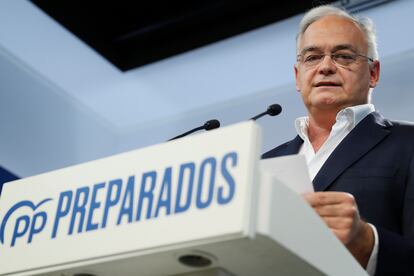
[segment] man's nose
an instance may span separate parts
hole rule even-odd
[[[330,55],[325,55],[320,64],[319,63],[319,68],[318,68],[320,73],[326,75],[333,74],[336,72],[337,68],[337,67],[332,58]]]

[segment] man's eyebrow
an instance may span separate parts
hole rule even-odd
[[[356,52],[355,47],[349,44],[341,44],[333,47],[331,51],[332,53],[337,51],[344,50],[349,50],[355,52]],[[301,50],[302,51],[298,54],[301,55],[302,55],[308,52],[324,52],[324,51],[321,47],[315,46],[308,46]]]
[[[355,52],[356,52],[355,46],[354,48],[352,45],[348,44],[342,44],[340,45],[335,46],[332,50],[332,52],[334,52],[342,50],[349,50]]]
[[[314,51],[319,52],[323,52],[323,51],[320,47],[314,46],[310,46],[306,47],[300,51],[299,55],[302,55],[306,53],[306,52],[310,52]]]

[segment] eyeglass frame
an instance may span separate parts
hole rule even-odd
[[[345,68],[355,63],[357,59],[356,57],[360,57],[365,58],[370,62],[374,62],[374,59],[365,55],[358,53],[357,53],[352,50],[348,48],[342,48],[344,49],[339,49],[336,51],[345,50],[352,51],[353,53],[352,54],[336,53],[332,53],[328,54],[324,53],[318,54],[312,54],[312,56],[317,56],[321,58],[319,62],[314,65],[308,66],[308,68],[311,68],[316,66],[322,63],[326,56],[329,56],[334,64]],[[335,56],[344,56],[342,55],[346,55],[353,56],[354,59],[356,60],[347,65],[341,64],[336,61]],[[305,63],[301,57],[305,57],[303,55],[310,51],[313,49],[305,49],[301,51],[303,52],[302,53],[297,55],[297,62],[300,62],[301,64],[305,64]]]

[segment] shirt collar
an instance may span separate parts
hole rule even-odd
[[[350,124],[350,129],[354,128],[357,124],[369,114],[376,110],[373,104],[364,104],[348,107],[339,111],[336,117],[336,122],[347,120]],[[308,135],[308,130],[307,132],[309,122],[309,118],[306,116],[300,117],[295,120],[295,129],[298,134],[303,140],[307,139]]]

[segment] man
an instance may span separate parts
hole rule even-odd
[[[301,153],[305,155],[316,192],[303,196],[370,275],[414,275],[414,124],[389,121],[376,112],[370,101],[370,93],[379,80],[380,68],[376,46],[375,32],[370,21],[356,18],[342,10],[331,6],[320,6],[309,11],[302,19],[297,40],[297,62],[294,67],[297,88],[308,111],[308,116],[297,119],[295,123],[298,134],[296,138],[264,154],[262,158],[270,158],[284,155]]]

